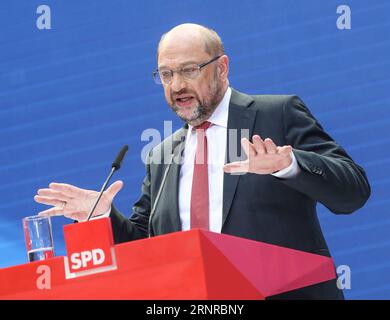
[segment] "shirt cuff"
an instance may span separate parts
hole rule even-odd
[[[295,177],[300,171],[300,169],[294,154],[295,153],[291,152],[292,162],[288,167],[281,170],[277,172],[272,174],[274,176],[278,178],[289,179]]]
[[[102,218],[109,217],[111,212],[111,206],[110,209],[106,212],[103,214],[91,217],[90,221],[91,220],[98,219]]]

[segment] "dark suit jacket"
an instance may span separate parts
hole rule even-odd
[[[243,175],[224,174],[222,234],[223,233],[323,255],[331,256],[320,227],[316,211],[317,202],[321,203],[335,214],[349,214],[363,206],[370,194],[370,187],[363,169],[355,163],[348,155],[323,129],[304,104],[297,96],[267,95],[250,96],[232,89],[228,120],[228,129],[249,129],[249,137],[257,133],[263,138],[270,137],[278,146],[291,145],[301,172],[293,179],[280,179],[270,175],[260,175],[248,173]],[[122,242],[147,237],[149,216],[165,172],[169,166],[165,183],[151,220],[151,232],[153,236],[182,230],[178,206],[178,195],[180,166],[179,161],[183,149],[187,126],[185,126],[152,150],[148,156],[141,197],[135,204],[131,218],[127,219],[117,212],[114,207],[111,214],[115,241]],[[342,294],[336,287],[334,281],[284,297],[291,298],[325,298],[333,299],[342,298]],[[227,153],[227,163],[236,160],[230,153],[235,148],[242,152],[239,139],[231,139],[228,134]]]

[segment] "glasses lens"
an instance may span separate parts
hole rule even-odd
[[[188,79],[192,79],[196,78],[199,74],[200,73],[199,66],[197,65],[190,65],[182,68],[182,73],[183,77],[187,78]]]
[[[160,70],[159,72],[159,76],[161,83],[168,84],[171,82],[172,78],[172,74],[171,70]]]

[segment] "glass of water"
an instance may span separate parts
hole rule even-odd
[[[23,227],[26,244],[27,253],[29,262],[49,259],[54,257],[54,248],[52,230],[51,220],[49,216],[36,216],[25,217],[23,220]]]

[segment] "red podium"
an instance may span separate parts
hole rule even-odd
[[[183,300],[212,299],[262,299],[266,297],[336,278],[333,262],[331,258],[222,234],[198,230],[174,233],[117,245],[113,245],[110,220],[106,218],[65,226],[65,237],[68,255],[12,267],[0,269],[0,299],[141,299],[150,300],[179,299]],[[91,239],[86,242],[79,239]]]

